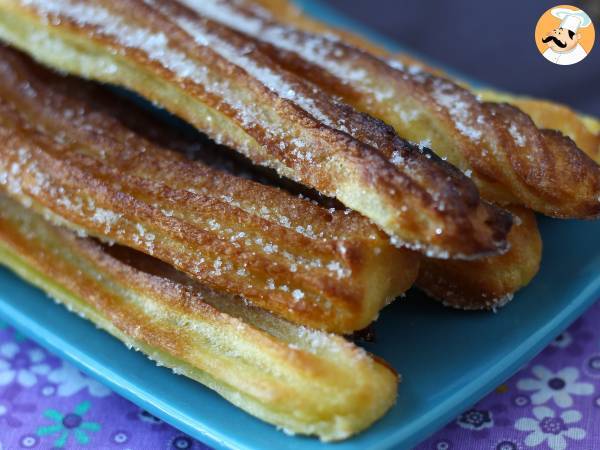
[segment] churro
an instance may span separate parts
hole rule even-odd
[[[0,263],[10,268],[26,280],[42,289],[56,300],[157,362],[207,386],[238,407],[259,418],[293,433],[316,435],[326,441],[343,439],[364,429],[386,412],[396,402],[397,376],[389,367],[341,337],[292,324],[263,310],[247,305],[241,298],[217,293],[174,271],[157,260],[127,249],[106,248],[89,239],[78,238],[74,233],[54,226],[0,193]]]
[[[447,77],[427,71],[421,65],[405,64],[380,50],[377,55],[348,44],[331,32],[330,28],[301,16],[284,1],[278,6],[268,0],[262,2],[269,9],[260,7],[261,1],[225,0],[185,0],[186,4],[205,15],[258,39],[264,44],[260,48],[287,70],[301,75],[331,94],[339,96],[355,108],[380,119],[392,126],[402,137],[428,146],[439,155],[446,158],[474,180],[485,199],[501,205],[518,204],[550,216],[564,218],[592,218],[600,215],[600,166],[576,146],[574,141],[557,131],[537,128],[531,118],[515,106],[481,100],[472,92]],[[586,149],[591,147],[589,133],[576,132]],[[541,120],[545,126],[549,120]]]
[[[355,212],[328,210],[278,189],[225,173],[158,146],[132,132],[110,114],[110,101],[103,101],[103,109],[94,107],[97,97],[111,97],[104,92],[86,94],[86,84],[79,80],[58,77],[11,50],[0,47],[0,134],[3,144],[0,154],[0,189],[54,221],[82,233],[124,245],[157,257],[212,288],[242,296],[253,303],[297,323],[337,332],[350,332],[367,326],[377,315],[380,309],[411,286],[417,275],[419,259],[411,252],[394,248],[386,235]],[[129,112],[140,127],[152,128],[133,107]]]

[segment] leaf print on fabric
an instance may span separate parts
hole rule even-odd
[[[62,361],[60,367],[51,371],[48,375],[47,380],[58,385],[56,392],[58,396],[67,397],[71,396],[83,390],[87,389],[90,395],[94,397],[105,397],[111,394],[111,390],[95,380],[85,375],[69,363]]]
[[[567,447],[567,439],[577,440],[581,440],[585,438],[586,434],[585,430],[579,427],[572,427],[569,425],[579,422],[582,417],[580,412],[573,410],[564,411],[557,417],[555,412],[546,406],[533,407],[533,414],[536,418],[525,417],[518,419],[515,424],[515,430],[530,432],[525,438],[524,443],[529,447],[537,447],[545,442],[551,450],[565,450]]]
[[[38,380],[38,376],[47,374],[50,370],[50,366],[43,362],[46,357],[44,351],[39,348],[35,348],[28,350],[22,350],[19,345],[14,342],[7,342],[0,345],[0,385],[6,385],[15,382],[26,388],[30,387],[36,384]]]
[[[47,409],[43,415],[55,424],[39,427],[36,434],[41,437],[55,435],[59,435],[52,444],[57,448],[63,448],[69,440],[70,435],[79,445],[84,445],[90,442],[90,438],[87,432],[95,432],[100,431],[101,427],[100,423],[83,421],[83,417],[90,408],[91,404],[88,400],[78,404],[71,412],[64,414],[54,409]]]
[[[531,397],[531,402],[536,405],[547,403],[551,398],[561,408],[569,407],[573,405],[573,400],[572,395],[581,396],[593,395],[594,391],[594,385],[584,382],[578,382],[579,372],[577,368],[573,367],[566,367],[554,373],[542,365],[537,365],[532,368],[532,373],[538,378],[525,378],[518,381],[517,386],[520,389],[526,391],[537,391]]]

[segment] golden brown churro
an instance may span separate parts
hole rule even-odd
[[[576,145],[596,162],[600,165],[600,122],[596,118],[580,114],[565,105],[550,101],[502,92],[486,88],[479,88],[471,85],[470,89],[481,101],[499,103],[507,103],[518,108],[529,116],[538,128],[559,131],[574,141]],[[397,60],[407,67],[414,67],[413,71],[419,69],[439,76],[450,77],[441,70],[428,65],[406,54],[396,54],[390,57]],[[350,42],[357,42],[356,46],[375,48],[375,52],[380,53],[389,58],[389,54],[374,45],[367,42],[354,35]],[[458,78],[453,81],[469,89],[468,84]],[[294,17],[297,13],[289,17]]]
[[[504,255],[486,258],[480,261],[448,263],[426,259],[422,262],[418,286],[435,298],[450,306],[465,309],[495,308],[507,303],[516,291],[530,282],[538,270],[542,254],[541,238],[533,214],[523,208],[511,207],[513,211],[523,218],[519,226],[514,227],[509,236],[510,250]],[[272,43],[288,40],[283,46],[289,51],[298,48],[296,55],[282,54],[285,58],[294,61],[298,53],[303,57],[308,54],[310,60],[330,57],[332,52],[317,45],[323,37],[310,41],[307,36],[278,25],[272,21],[275,17],[279,20],[305,31],[331,35],[331,29],[303,15],[288,2],[273,2],[269,0],[257,0],[253,2],[235,1],[209,1],[200,3],[190,0],[195,6],[216,19],[255,35],[257,29],[261,29],[260,37]],[[383,59],[390,59],[391,55],[368,41],[341,30],[335,30],[334,34],[342,36],[344,41],[374,54]],[[414,75],[426,70],[438,76],[443,76],[442,71],[436,71],[403,54],[400,62]],[[368,112],[373,112],[382,107],[380,99],[376,98],[369,103]],[[269,13],[252,7],[252,3],[266,6],[273,15],[269,20]],[[581,133],[577,136],[585,144],[590,144]],[[361,99],[347,99],[352,104],[359,104]],[[329,81],[334,87],[339,80],[334,77]],[[297,47],[290,44],[290,40],[296,40]],[[353,82],[347,82],[348,90],[352,88]],[[358,70],[359,60],[354,67]],[[265,32],[273,33],[265,36]]]
[[[509,209],[517,219],[509,235],[510,251],[503,255],[486,258],[478,261],[442,261],[424,258],[416,285],[434,299],[442,301],[445,305],[463,309],[491,309],[503,306],[511,300],[515,292],[528,284],[538,272],[541,260],[542,242],[533,212],[522,207],[513,206]]]
[[[451,80],[428,72],[416,65],[406,66],[397,60],[378,57],[350,45],[331,34],[329,29],[321,25],[323,35],[304,31],[294,25],[317,29],[319,25],[306,19],[294,19],[294,11],[267,1],[271,9],[259,8],[255,2],[235,0],[184,0],[188,5],[201,13],[261,40],[261,49],[289,71],[300,74],[331,94],[338,95],[355,108],[387,122],[404,138],[430,146],[438,155],[443,156],[475,180],[484,198],[499,204],[520,204],[553,217],[591,218],[600,215],[600,166],[579,149],[573,141],[554,131],[537,128],[529,116],[511,105],[481,101],[472,93]],[[282,25],[278,18],[289,22]]]
[[[295,433],[316,435],[325,440],[339,440],[361,431],[385,413],[396,401],[397,377],[389,367],[340,337],[294,325],[257,308],[247,305],[238,297],[217,294],[180,274],[175,276],[158,261],[129,250],[124,251],[130,264],[113,256],[95,242],[77,237],[69,231],[54,226],[0,194],[0,263],[9,267],[26,280],[41,288],[54,298],[132,347],[140,350],[154,360],[209,387],[237,406],[259,418]]]
[[[448,304],[458,307],[495,307],[499,301],[521,287],[535,275],[541,259],[541,248],[538,229],[530,212],[520,213],[531,220],[524,221],[532,226],[521,226],[509,236],[509,241],[520,245],[502,256],[486,258],[483,262],[477,261],[472,264],[448,264],[448,270],[444,270],[444,264],[424,261],[420,278],[420,284]],[[406,55],[393,55],[375,44],[343,30],[335,30],[302,14],[287,1],[257,0],[250,1],[222,2],[212,0],[204,3],[198,8],[212,9],[212,16],[239,29],[245,28],[248,33],[255,34],[256,29],[261,28],[261,40],[274,41],[274,36],[280,34],[276,44],[278,48],[285,47],[295,35],[295,29],[288,38],[288,42],[280,43],[290,31],[284,27],[277,28],[276,20],[311,34],[323,34],[340,36],[341,40],[378,56],[381,60],[408,72],[407,77],[416,77],[424,71],[443,78],[443,72],[427,66],[421,62]],[[513,104],[529,114],[538,127],[558,130],[572,138],[581,149],[599,163],[600,124],[596,119],[579,116],[565,107],[547,102],[499,94],[489,91],[476,91],[485,101],[506,102]],[[316,57],[329,58],[331,53],[318,44],[318,39],[295,51],[302,56],[312,48]],[[382,106],[376,98],[365,110],[371,112]],[[453,285],[452,295],[444,298],[449,291],[438,288]],[[580,179],[579,172],[570,172],[574,177],[572,181],[578,183]],[[484,190],[483,194],[492,200],[498,200],[493,194]],[[263,37],[270,24],[272,36]],[[533,158],[525,167],[531,167],[538,163]],[[253,5],[260,4],[268,10],[256,9]],[[334,77],[329,81],[334,87],[338,86]],[[351,79],[347,84],[351,87],[357,84]],[[355,106],[359,100],[347,100]],[[590,194],[593,201],[596,190],[592,190]],[[567,196],[563,199],[568,203],[573,201]],[[345,74],[355,74],[350,69]],[[355,60],[356,67],[360,66],[359,61]],[[474,286],[481,290],[476,294]],[[259,19],[247,22],[248,18]],[[393,60],[399,60],[401,64],[396,64]],[[486,273],[482,274],[482,268],[486,268]],[[553,134],[548,131],[541,131],[546,134]],[[341,85],[340,89],[350,89]],[[585,166],[592,167],[588,161]]]
[[[257,163],[274,168],[281,174],[338,199],[347,206],[367,216],[394,238],[396,242],[434,257],[471,259],[488,254],[496,254],[505,249],[511,219],[499,210],[481,201],[474,184],[458,171],[426,151],[401,140],[389,126],[340,102],[300,76],[284,70],[260,49],[259,41],[196,13],[179,2],[158,0],[85,1],[81,0],[0,0],[0,37],[31,54],[38,59],[61,70],[126,86],[159,103],[219,141],[239,150]]]
[[[546,100],[511,94],[490,89],[471,86],[470,89],[484,102],[507,103],[518,108],[531,117],[536,126],[541,129],[547,129],[559,131],[574,141],[577,146],[600,165],[600,121],[595,118],[578,113],[566,105]],[[396,54],[392,57],[408,67],[412,66],[439,76],[448,77],[442,70],[428,65],[406,54]],[[385,51],[363,40],[359,37],[352,35],[358,46],[367,46],[376,49],[386,55]],[[453,80],[468,89],[469,87],[465,82],[459,79]],[[289,17],[293,17],[299,13],[289,13]]]
[[[539,128],[543,128],[557,130],[569,137],[585,152],[600,165],[600,127],[593,125],[598,122],[594,119],[579,115],[569,107],[548,101],[526,97],[507,94],[486,89],[476,91],[485,101],[506,102],[519,108],[530,116]]]
[[[213,288],[243,296],[255,304],[295,322],[337,332],[348,332],[368,326],[383,306],[411,286],[417,276],[418,258],[410,252],[392,247],[386,235],[355,212],[327,210],[279,189],[230,175],[157,146],[138,136],[115,120],[105,102],[104,113],[94,106],[95,100],[92,93],[85,98],[86,85],[78,80],[61,78],[37,66],[24,56],[0,46],[0,135],[3,145],[0,155],[0,187],[21,202],[78,231],[125,245],[155,256]]]

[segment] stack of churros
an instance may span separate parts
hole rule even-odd
[[[537,274],[543,246],[534,212],[558,218],[596,218],[600,211],[600,126],[597,120],[579,116],[561,105],[488,91],[479,92],[405,56],[392,55],[370,43],[307,18],[284,0],[0,0],[0,40],[20,50],[0,48],[0,262],[110,333],[158,362],[203,384],[246,411],[289,432],[316,436],[325,441],[346,439],[373,424],[395,403],[399,377],[392,367],[344,338],[372,324],[383,308],[414,285],[448,306],[464,309],[495,309],[505,304]],[[199,131],[188,136],[118,90],[94,82],[108,83],[131,90],[188,122]]]

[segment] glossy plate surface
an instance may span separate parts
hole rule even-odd
[[[203,386],[156,366],[142,355],[129,350],[115,339],[51,301],[41,292],[23,282],[4,269],[0,269],[0,315],[30,337],[140,406],[192,436],[216,448],[257,449],[270,448],[304,450],[312,449],[363,450],[410,448],[494,388],[538,352],[600,296],[600,222],[575,222],[540,219],[545,248],[541,272],[532,284],[518,294],[513,302],[496,314],[459,312],[446,309],[414,293],[386,309],[377,323],[377,342],[368,349],[388,360],[404,377],[396,407],[368,431],[348,441],[332,445],[321,444],[315,439],[290,437],[240,411]],[[333,24],[348,26],[373,38],[377,37],[314,1],[303,0],[308,12]],[[384,44],[399,49],[398,45],[379,39]]]

